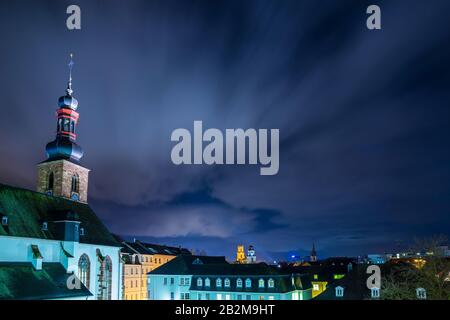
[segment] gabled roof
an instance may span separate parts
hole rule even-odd
[[[85,229],[85,235],[80,236],[80,242],[94,244],[120,247],[120,243],[116,241],[93,211],[88,204],[73,201],[59,197],[51,196],[36,192],[20,188],[0,184],[0,216],[8,216],[8,226],[2,226],[0,223],[0,236],[8,236],[38,238],[53,240],[62,240],[56,229],[54,221],[63,220],[70,220],[80,222],[80,227]],[[48,222],[48,230],[43,232],[42,228],[42,222]]]
[[[67,286],[67,281],[71,274],[67,274],[63,266],[59,263],[42,263],[42,270],[35,270],[30,263],[8,262],[0,262],[0,299],[13,299],[17,300],[26,299],[30,299],[34,300],[41,299],[60,299],[92,296],[92,293],[80,282],[80,289],[69,289]]]
[[[180,255],[150,272],[147,274],[154,275],[160,274],[167,275],[186,275],[201,274],[209,267],[213,265],[217,268],[222,267],[229,265],[223,256],[207,256],[185,255]]]

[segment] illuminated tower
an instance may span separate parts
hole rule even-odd
[[[313,244],[310,257],[310,261],[312,262],[316,262],[317,260],[317,255],[315,247],[315,246],[314,242]]]
[[[256,261],[256,256],[254,247],[251,244],[248,248],[247,257],[247,263],[255,263]]]
[[[47,160],[38,164],[38,174],[37,191],[50,195],[62,197],[81,202],[87,202],[88,174],[90,170],[79,165],[79,161],[83,155],[83,151],[81,147],[76,144],[76,128],[79,117],[77,110],[78,106],[78,101],[73,97],[72,82],[73,55],[71,53],[69,65],[69,79],[65,95],[59,98],[58,103],[59,108],[56,110],[57,122],[56,138],[46,145]]]
[[[243,245],[238,245],[237,250],[236,262],[239,263],[244,263],[246,262],[246,258],[245,254],[244,247]]]

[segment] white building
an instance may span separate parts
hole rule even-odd
[[[228,264],[224,257],[193,256],[181,255],[147,274],[148,280],[149,299],[160,300],[306,300],[311,299],[312,289],[311,283],[308,275],[296,274],[286,274],[264,263],[248,264]]]

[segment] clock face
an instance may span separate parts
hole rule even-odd
[[[78,201],[79,199],[79,195],[76,193],[72,193],[71,198],[73,200]]]

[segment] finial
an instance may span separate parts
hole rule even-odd
[[[68,65],[69,69],[69,78],[68,85],[66,91],[69,96],[72,96],[73,91],[72,88],[72,69],[74,64],[73,57],[73,53],[71,53],[70,56],[70,60]]]

